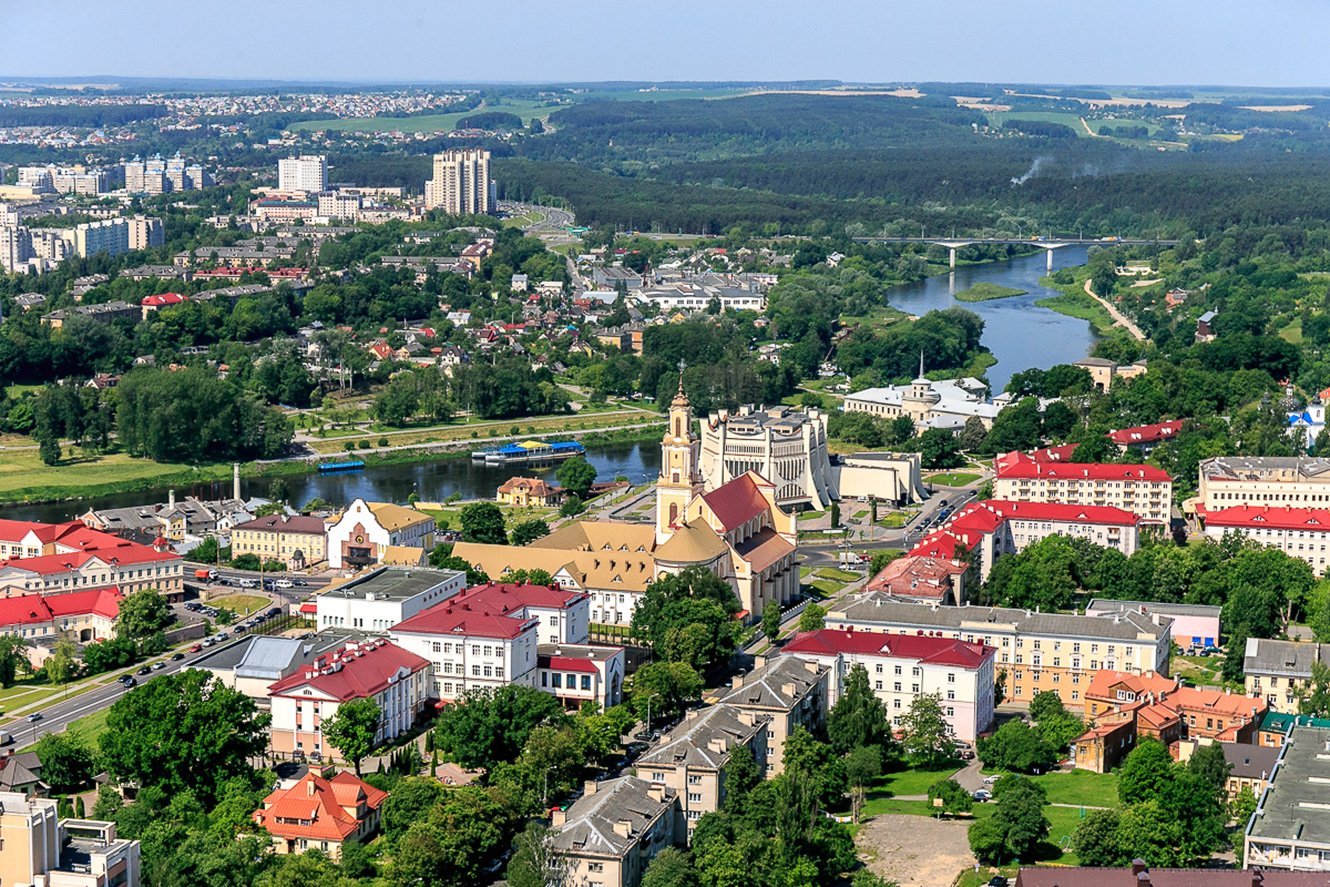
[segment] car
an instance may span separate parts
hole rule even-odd
[[[184,607],[185,609],[191,611],[198,611],[202,608],[202,604],[195,601],[185,602]]]
[[[185,653],[178,651],[174,653],[170,657],[172,661],[179,661],[185,658]]]
[[[138,669],[137,674],[142,675],[146,675],[151,671],[151,667],[149,665],[145,664]]]
[[[206,638],[202,643],[202,647],[210,647],[212,646],[217,642],[212,638]]]
[[[39,712],[27,715],[27,721],[31,723],[35,723],[43,719],[43,714]]]
[[[245,633],[247,630],[247,626],[244,624],[239,624],[234,627],[233,630],[237,635]]]
[[[1001,777],[996,775],[984,777],[983,782],[986,785],[991,785],[996,783]]]
[[[282,611],[281,607],[273,607],[268,610],[266,615],[270,618],[275,617],[281,615]]]
[[[137,680],[132,676],[126,676],[120,680],[122,685],[127,689],[137,686]]]
[[[289,579],[278,579],[273,584],[276,589],[289,589],[294,587],[294,583]]]
[[[1009,879],[1001,875],[994,875],[987,884],[986,887],[1009,887]]]
[[[151,666],[152,671],[164,669],[166,665],[165,661],[160,660],[156,662]]]
[[[129,681],[129,680],[133,680],[133,676],[128,674],[124,674],[117,678],[117,681],[121,683],[125,683]]]
[[[229,639],[229,635],[225,632],[219,632],[215,637],[218,642],[225,641]]]
[[[194,653],[200,652],[203,648],[201,643],[196,643],[189,648],[187,652]]]
[[[985,789],[979,789],[972,793],[973,799],[980,802],[986,802],[992,799],[992,792]]]
[[[304,580],[300,579],[292,580],[294,586],[299,587],[306,587],[308,583]]]

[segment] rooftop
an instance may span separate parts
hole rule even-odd
[[[764,709],[789,710],[799,703],[829,672],[829,666],[785,654],[760,666],[742,678],[742,684],[731,689],[720,701],[740,706],[751,706]]]
[[[322,518],[299,515],[294,516],[273,514],[235,525],[234,530],[261,531],[316,535],[323,536],[326,532],[326,524]]]
[[[430,662],[380,638],[367,642],[349,641],[343,646],[327,654],[316,656],[308,667],[276,682],[269,687],[270,695],[279,696],[307,687],[339,701],[375,696],[406,675],[429,669]]]
[[[322,591],[319,598],[352,598],[370,601],[386,601],[393,602],[404,601],[427,592],[464,575],[458,571],[415,568],[382,567],[330,590]]]
[[[1296,726],[1291,732],[1288,740],[1283,746],[1267,792],[1262,797],[1249,832],[1251,839],[1260,838],[1330,844],[1330,818],[1325,815],[1330,803],[1330,730],[1309,726]]]
[[[1197,616],[1219,618],[1223,609],[1219,606],[1181,603],[1136,601],[1101,598],[1092,598],[1087,604],[1087,614],[1096,615],[1127,610],[1132,610],[1144,613],[1157,613],[1168,616]]]
[[[578,854],[592,854],[621,857],[639,842],[644,832],[676,803],[677,792],[629,775],[597,783],[589,783],[587,792],[566,810],[564,824],[554,827],[552,843],[556,850]]]
[[[1206,526],[1245,528],[1267,528],[1285,530],[1301,530],[1311,532],[1330,532],[1330,509],[1318,509],[1259,506],[1236,506],[1207,512],[1205,519]]]
[[[717,770],[723,768],[735,747],[749,743],[756,734],[770,723],[770,717],[756,716],[724,703],[689,712],[683,721],[670,730],[637,760],[639,770],[654,764],[669,767],[684,766]]]
[[[1249,674],[1306,677],[1310,676],[1313,662],[1330,663],[1330,644],[1322,644],[1270,639],[1248,638],[1244,652],[1243,671]]]
[[[586,598],[584,594],[559,588],[536,585],[492,582],[475,587],[420,612],[393,626],[392,632],[489,637],[507,639],[519,637],[536,617],[529,614],[529,608],[564,609]]]
[[[1000,455],[994,462],[996,478],[1026,479],[1045,478],[1051,480],[1074,480],[1135,481],[1164,483],[1171,482],[1171,477],[1160,468],[1143,464],[1085,463],[1058,461],[1041,461],[1019,452],[1010,452]]]
[[[1256,870],[1227,870],[1211,868],[1197,868],[1179,869],[1158,868],[1148,870],[1148,883],[1154,887],[1326,887],[1329,882],[1325,873],[1298,872],[1269,870],[1260,872],[1260,880],[1256,880]],[[1052,866],[1048,867],[1020,867],[1013,887],[1138,887],[1145,884],[1130,867],[1113,868]]]
[[[537,650],[537,667],[565,671],[579,671],[594,672],[598,670],[597,663],[604,663],[623,654],[623,648],[582,644],[539,644]]]
[[[995,648],[979,643],[972,643],[947,638],[901,635],[888,635],[880,633],[832,629],[823,629],[798,634],[781,649],[784,654],[824,656],[842,654],[849,654],[909,659],[931,664],[946,665],[975,670],[996,653]]]
[[[363,804],[366,812],[378,809],[388,794],[343,771],[329,778],[311,771],[292,786],[275,790],[265,798],[262,808],[253,814],[254,822],[275,836],[285,838],[303,838],[338,841],[345,840],[357,831],[360,823],[355,814]]]

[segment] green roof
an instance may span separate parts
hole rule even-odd
[[[1310,726],[1325,729],[1330,729],[1330,718],[1316,718],[1305,715],[1267,711],[1261,723],[1260,730],[1268,732],[1286,733],[1291,725]]]

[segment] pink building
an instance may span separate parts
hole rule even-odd
[[[1148,617],[1157,615],[1171,618],[1170,635],[1175,642],[1182,647],[1217,647],[1220,642],[1220,623],[1221,607],[1204,605],[1100,599],[1092,599],[1088,604],[1086,616],[1112,615],[1129,611],[1142,613]]]

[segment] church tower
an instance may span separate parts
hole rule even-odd
[[[702,482],[697,467],[697,439],[691,434],[692,420],[690,403],[683,389],[682,366],[678,390],[669,407],[668,416],[669,423],[661,444],[661,470],[656,487],[656,543],[661,544],[673,535],[673,525],[682,518],[690,501],[702,491]]]

